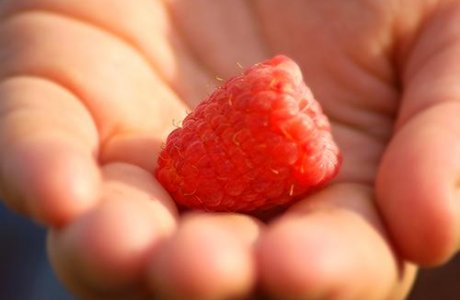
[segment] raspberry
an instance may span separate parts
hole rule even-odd
[[[301,71],[294,61],[285,56],[279,55],[271,59],[255,65],[250,68],[241,75],[231,78],[197,106],[184,120],[181,128],[177,128],[169,135],[166,144],[159,157],[156,177],[172,196],[178,204],[186,207],[211,211],[225,211],[252,212],[289,204],[324,185],[336,175],[341,164],[341,154],[332,137],[329,121],[303,81]]]

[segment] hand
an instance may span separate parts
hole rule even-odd
[[[77,296],[87,299],[144,299],[155,293],[165,298],[216,299],[249,294],[257,283],[265,293],[278,298],[402,299],[411,285],[415,270],[406,260],[424,264],[442,263],[458,249],[458,209],[454,202],[459,150],[455,83],[451,83],[457,72],[456,16],[460,11],[454,1],[440,1],[436,8],[423,3],[395,3],[312,1],[219,1],[105,1],[9,0],[0,7],[3,21],[0,33],[2,52],[0,96],[1,190],[8,206],[50,227],[49,254],[59,276]],[[333,185],[297,204],[267,225],[247,216],[235,214],[204,214],[180,215],[167,194],[151,176],[162,140],[178,120],[217,84],[215,76],[226,78],[240,71],[236,63],[246,66],[281,52],[289,55],[301,64],[306,80],[332,120],[335,136],[344,153],[344,167]]]

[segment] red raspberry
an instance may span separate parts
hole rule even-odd
[[[289,58],[280,55],[255,65],[239,76],[233,77],[197,106],[195,110],[186,117],[182,124],[182,128],[178,128],[169,135],[165,147],[159,157],[156,177],[169,192],[177,203],[187,207],[213,211],[228,211],[251,212],[291,203],[328,182],[336,175],[341,163],[340,152],[331,135],[329,121],[303,81],[299,67]]]

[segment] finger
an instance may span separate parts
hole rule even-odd
[[[62,225],[95,205],[97,201],[100,176],[96,160],[98,139],[97,131],[90,115],[74,95],[62,87],[48,80],[31,77],[13,77],[0,83],[0,146],[2,150],[0,154],[0,188],[7,205],[43,223],[55,226]]]
[[[231,299],[247,296],[251,291],[255,280],[255,272],[252,254],[252,244],[259,234],[260,226],[254,220],[247,216],[227,214],[219,215],[199,215],[185,217],[177,233],[161,247],[151,266],[151,287],[161,299]]]
[[[166,123],[176,115],[176,111],[180,105],[179,100],[139,51],[121,37],[111,32],[110,28],[105,28],[86,20],[63,13],[56,13],[51,9],[37,7],[32,9],[14,13],[4,19],[0,32],[0,40],[6,45],[2,49],[2,56],[5,58],[1,61],[0,78],[22,74],[47,77],[74,91],[96,118],[101,140],[104,141],[118,131],[132,131],[138,129],[154,129],[161,132],[171,127]],[[72,40],[72,43],[63,43],[62,40]],[[75,47],[79,47],[79,51],[75,51]]]
[[[404,256],[418,263],[426,265],[440,264],[448,259],[457,251],[460,244],[460,209],[458,201],[459,197],[458,187],[460,170],[460,143],[458,139],[460,135],[460,125],[457,120],[460,113],[460,105],[449,105],[445,104],[431,108],[415,117],[398,132],[387,150],[382,162],[377,183],[377,189],[379,204],[394,237],[397,243],[398,248]]]
[[[154,253],[159,242],[174,231],[177,213],[174,206],[161,186],[153,180],[151,175],[140,168],[123,164],[112,164],[103,167],[104,179],[100,205],[64,229],[52,231],[49,237],[49,253],[54,267],[61,278],[73,293],[85,299],[143,299],[148,296],[148,291],[144,284],[144,276],[149,258]]]
[[[407,293],[408,286],[402,286],[402,278],[413,277],[414,270],[397,259],[392,251],[371,201],[372,197],[370,188],[354,185],[337,184],[301,202],[272,224],[260,239],[258,254],[261,280],[264,288],[279,299],[391,299],[397,293]]]
[[[436,265],[446,261],[460,248],[460,211],[459,200],[460,164],[460,126],[458,117],[460,112],[460,91],[458,84],[460,45],[460,33],[457,20],[460,16],[460,6],[458,2],[446,1],[437,7],[438,10],[420,32],[416,33],[417,37],[406,55],[402,71],[404,92],[397,123],[396,133],[383,158],[377,180],[377,199],[397,247],[404,256],[411,260],[424,265]]]
[[[5,118],[2,125],[4,138],[2,156],[2,190],[10,205],[44,223],[56,226],[64,224],[95,204],[99,173],[95,158],[101,162],[126,161],[153,169],[155,154],[145,154],[147,146],[152,153],[158,148],[159,141],[172,126],[171,118],[185,111],[184,107],[169,89],[165,86],[139,54],[126,43],[99,27],[59,13],[49,13],[41,9],[33,9],[27,12],[17,13],[7,18],[1,32],[1,37],[7,46],[4,50],[5,59],[0,69],[1,77],[31,74],[48,78],[56,83],[50,87],[27,87],[28,82],[22,83],[13,94],[7,87],[1,104],[6,106],[3,115],[12,114],[13,118]],[[27,115],[21,111],[21,120],[12,112],[34,104],[33,112]],[[98,47],[82,47],[79,52],[74,51],[74,45],[92,45],[96,43]],[[61,42],[70,37],[76,42],[70,45]],[[22,135],[21,142],[10,134]],[[146,133],[139,139],[138,131]],[[38,103],[37,97],[47,100]],[[41,89],[60,91],[42,92]],[[18,103],[14,108],[7,103]],[[38,135],[31,136],[30,130]],[[60,58],[50,60],[49,56]],[[35,46],[25,48],[25,44]],[[16,98],[25,98],[21,102]],[[149,133],[149,140],[144,138]]]
[[[216,82],[214,73],[210,76],[199,62],[194,61],[196,54],[191,52],[189,48],[181,38],[175,27],[170,26],[171,22],[169,10],[162,1],[141,0],[134,2],[127,2],[123,0],[106,0],[83,2],[53,0],[25,1],[7,0],[2,3],[1,15],[10,16],[15,13],[35,11],[47,12],[80,20],[88,24],[107,32],[113,33],[139,52],[152,67],[157,71],[159,76],[186,102],[195,104],[210,91]],[[119,72],[111,71],[112,75],[122,75],[126,83],[142,71],[137,70],[136,74],[126,76],[127,70],[120,71],[120,61],[116,63],[108,63],[103,66],[107,68],[115,67]],[[122,87],[123,82],[119,82],[115,85],[109,85],[111,89],[117,88],[118,93],[114,96],[135,101],[134,97],[127,97],[123,93],[130,92]],[[97,40],[97,47],[107,59],[107,53],[114,53],[114,46],[103,47],[100,36]],[[98,79],[94,82],[108,82],[109,78],[102,79],[101,72],[84,72],[89,80],[93,74]],[[54,24],[53,30],[58,30],[64,27],[65,37],[69,39],[69,27]],[[88,62],[92,64],[100,59],[92,59]],[[56,45],[62,50],[63,45],[60,43]],[[81,66],[82,62],[78,60],[77,65]],[[73,48],[75,42],[68,45]],[[75,55],[75,51],[70,51],[71,55]],[[72,37],[73,42],[79,38]],[[132,92],[140,91],[139,87]],[[113,56],[120,58],[119,54]],[[95,51],[93,46],[90,51]],[[232,67],[236,66],[235,62]],[[83,52],[81,48],[79,52]]]
[[[93,18],[81,16],[89,13],[83,7],[73,10],[78,5],[51,3],[57,1],[46,1],[27,5],[4,18],[0,33],[0,39],[6,45],[2,51],[4,58],[1,62],[0,73],[1,78],[23,74],[44,77],[59,83],[73,92],[91,113],[98,129],[100,146],[98,159],[103,163],[118,161],[133,163],[151,168],[152,164],[151,155],[146,156],[138,155],[145,148],[155,149],[159,143],[173,128],[172,119],[181,120],[185,114],[187,108],[161,77],[156,69],[137,47],[131,44],[129,39],[125,39],[123,34],[116,29],[114,33],[110,25],[104,26]],[[137,12],[142,11],[143,4],[135,5]],[[62,43],[63,40],[72,40],[72,43]],[[75,51],[75,46],[79,47],[79,51]],[[129,15],[137,15],[134,11]],[[52,57],[60,59],[48,59]]]

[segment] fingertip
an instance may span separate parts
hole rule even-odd
[[[76,295],[83,295],[84,300],[90,295],[90,299],[145,299],[148,288],[145,282],[146,267],[149,260],[163,240],[174,232],[176,225],[176,212],[170,204],[168,199],[164,199],[166,192],[159,189],[152,177],[145,171],[138,167],[120,163],[114,163],[102,167],[103,179],[100,195],[101,199],[98,205],[64,228],[54,229],[49,236],[49,251],[52,262],[60,277]]]
[[[459,226],[457,206],[454,202],[446,199],[452,198],[447,190],[434,183],[427,184],[415,183],[410,183],[406,181],[404,185],[394,189],[390,188],[387,183],[384,188],[377,188],[378,202],[391,235],[395,242],[395,248],[402,257],[419,265],[427,267],[441,265],[448,261],[460,249],[458,231]],[[405,175],[417,180],[419,172],[413,173],[409,171]]]
[[[358,186],[347,187],[338,185],[315,195],[310,199],[305,200],[305,205],[300,205],[287,212],[284,216],[272,223],[260,240],[258,246],[258,264],[263,287],[278,299],[386,299],[392,289],[399,285],[398,276],[407,276],[399,273],[399,263],[378,223],[377,217],[367,196],[367,192],[360,191]]]
[[[58,139],[53,140],[18,145],[4,154],[4,160],[2,168],[3,185],[2,189],[12,207],[17,207],[38,222],[49,226],[58,227],[64,226],[80,215],[94,207],[98,202],[101,177],[97,164],[92,154],[82,150],[77,146],[63,143]]]
[[[460,246],[460,211],[458,187],[460,172],[460,145],[457,141],[455,130],[460,130],[456,124],[457,116],[450,118],[451,113],[442,106],[425,111],[404,125],[395,136],[388,148],[382,160],[376,183],[376,190],[377,202],[393,238],[397,249],[403,257],[418,264],[426,266],[433,266],[442,264],[449,260],[458,250]],[[443,116],[440,120],[439,115]]]
[[[67,283],[81,282],[74,289],[78,292],[84,288],[98,292],[121,294],[129,292],[135,294],[147,287],[143,285],[146,266],[150,256],[161,242],[171,231],[157,218],[152,217],[153,207],[148,203],[142,203],[137,201],[131,202],[120,199],[112,199],[105,202],[64,229],[60,230],[55,230],[49,246],[54,254],[53,264]]]
[[[307,238],[299,231],[299,220],[292,220],[288,221],[282,220],[273,224],[273,226],[261,240],[258,249],[259,266],[263,288],[275,296],[276,299],[300,299],[304,298],[313,299],[329,299],[333,295],[338,293],[340,274],[339,275],[341,261],[336,259],[337,254],[329,255],[329,249],[325,244],[330,239],[315,238],[311,236]],[[304,233],[310,232],[312,230],[306,229]],[[332,249],[338,249],[336,244]]]
[[[158,255],[152,260],[150,279],[152,289],[161,299],[238,299],[247,295],[251,292],[255,279],[255,269],[251,251],[247,244],[224,226],[217,225],[212,220],[195,217],[185,219],[176,234],[159,249]]]

